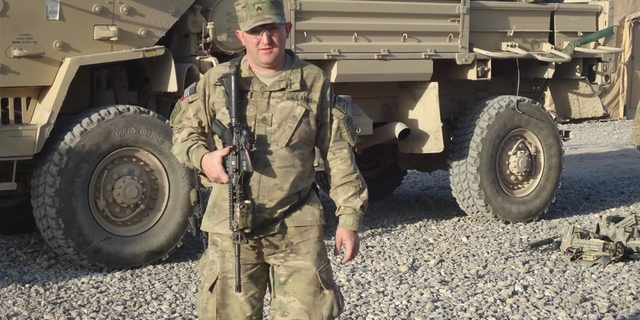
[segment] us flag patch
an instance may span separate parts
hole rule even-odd
[[[180,97],[180,101],[182,101],[186,98],[196,93],[197,82],[195,82],[185,89],[181,98]]]

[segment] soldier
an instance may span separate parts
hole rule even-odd
[[[218,136],[208,145],[212,120],[218,119],[225,124],[229,122],[229,115],[225,105],[225,96],[220,77],[231,69],[229,63],[222,64],[207,72],[199,82],[186,90],[171,116],[171,123],[174,129],[174,153],[183,164],[203,172],[211,183],[212,191],[201,228],[209,234],[209,246],[201,260],[199,269],[202,279],[197,298],[197,312],[201,319],[262,319],[264,296],[268,285],[271,296],[271,315],[273,319],[334,319],[343,311],[343,298],[334,281],[323,238],[324,217],[322,207],[314,187],[314,150],[319,150],[331,179],[331,196],[336,204],[339,223],[336,233],[335,255],[339,255],[344,244],[346,251],[342,264],[352,260],[359,251],[359,231],[368,200],[366,185],[356,166],[352,148],[355,143],[355,131],[351,128],[345,101],[335,96],[330,82],[319,68],[299,59],[293,52],[284,48],[292,26],[285,18],[282,0],[240,0],[235,4],[240,28],[235,33],[246,48],[246,55],[231,62],[239,63],[241,96],[240,103],[246,114],[247,123],[256,140],[251,155],[254,172],[248,179],[246,194],[254,203],[253,222],[248,244],[241,245],[242,293],[235,293],[234,247],[229,228],[229,211],[228,177],[223,165],[223,157],[229,154],[230,148],[222,148]]]

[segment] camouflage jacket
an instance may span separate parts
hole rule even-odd
[[[278,231],[283,225],[290,226],[324,225],[323,210],[317,194],[311,190],[315,178],[314,161],[316,149],[320,151],[331,180],[331,196],[337,207],[336,214],[339,218],[339,227],[359,231],[368,200],[366,185],[356,165],[352,147],[355,139],[346,134],[343,108],[333,106],[336,102],[331,83],[320,69],[300,59],[292,51],[286,51],[295,58],[291,69],[283,72],[279,78],[268,87],[258,79],[250,68],[245,56],[240,65],[241,108],[246,108],[247,122],[255,137],[255,146],[251,154],[254,172],[249,179],[247,195],[255,203],[254,222],[254,234],[263,235]],[[206,152],[222,147],[217,135],[211,142],[211,122],[216,118],[226,125],[230,119],[226,107],[224,89],[219,78],[229,71],[229,64],[225,63],[208,71],[193,90],[186,90],[171,116],[171,124],[174,131],[173,150],[179,161],[189,167],[201,170],[200,161]],[[201,228],[206,232],[229,233],[228,185],[210,183],[212,190]]]

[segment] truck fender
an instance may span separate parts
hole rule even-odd
[[[150,59],[149,62],[158,64],[158,68],[150,68],[155,69],[156,75],[166,75],[166,81],[157,80],[154,88],[165,89],[159,91],[172,92],[177,92],[178,88],[175,67],[172,57],[165,47],[161,46],[102,53],[63,58],[62,63],[51,87],[43,89],[37,100],[34,114],[32,119],[31,124],[37,126],[36,142],[34,153],[40,152],[54,125],[68,91],[70,85],[80,66],[101,64],[122,61],[153,58],[160,57],[161,59]],[[164,76],[156,76],[151,79],[160,79]]]
[[[182,92],[190,85],[195,82],[199,81],[202,76],[199,69],[195,64],[191,63],[176,63],[175,67],[177,78],[177,84],[178,88],[177,91]]]
[[[159,92],[182,92],[179,72],[177,72],[177,66],[170,51],[166,50],[164,54],[147,60],[147,64],[150,78],[152,91]]]

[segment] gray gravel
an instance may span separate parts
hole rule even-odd
[[[572,224],[590,228],[598,215],[640,213],[640,157],[628,141],[631,120],[562,125],[573,132],[573,139],[565,144],[565,175],[555,203],[541,221],[525,224],[504,224],[463,215],[451,194],[447,172],[440,171],[429,174],[410,172],[404,183],[391,197],[371,204],[365,220],[366,231],[362,233],[361,253],[354,263],[333,266],[336,279],[346,299],[347,309],[343,319],[640,319],[640,260],[602,266],[584,267],[570,261],[553,247],[533,251],[526,248],[529,242],[556,235],[559,225]],[[195,319],[196,268],[201,249],[198,241],[190,240],[164,263],[137,269],[109,272],[92,272],[77,268],[52,254],[38,233],[0,237],[0,319]],[[332,248],[336,219],[327,215],[326,247]],[[333,212],[335,207],[323,196],[327,212]]]
[[[560,125],[560,129],[567,129],[572,131],[572,138],[563,145],[568,150],[573,150],[582,148],[599,147],[632,147],[633,145],[629,140],[629,136],[633,126],[633,120],[627,120],[623,121],[613,121],[591,122],[586,122],[574,124],[566,124]]]

